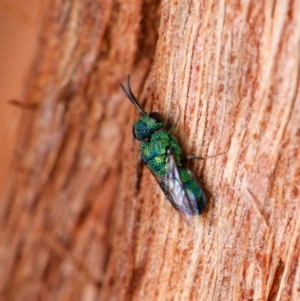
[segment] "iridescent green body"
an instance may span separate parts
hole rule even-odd
[[[160,177],[165,177],[167,170],[166,162],[167,150],[169,148],[171,148],[175,156],[177,164],[180,164],[181,153],[181,149],[178,144],[175,138],[170,134],[167,131],[161,130],[152,135],[148,140],[141,142],[141,157],[144,164],[155,174]]]
[[[172,130],[169,131],[165,129],[165,124],[162,116],[158,112],[147,113],[141,109],[136,99],[131,91],[128,77],[127,86],[127,90],[121,85],[123,92],[139,110],[142,116],[133,126],[133,133],[135,138],[141,142],[141,158],[144,164],[150,169],[164,192],[171,203],[186,220],[190,223],[186,216],[200,214],[206,208],[207,202],[204,194],[201,188],[190,171],[183,167],[181,157],[182,153],[181,148],[175,137],[171,134]]]

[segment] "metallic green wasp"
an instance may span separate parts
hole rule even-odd
[[[141,157],[142,161],[151,171],[167,198],[176,210],[190,226],[192,224],[194,215],[198,215],[207,207],[207,200],[201,188],[190,171],[183,166],[188,159],[203,159],[202,157],[192,156],[182,159],[182,153],[181,148],[172,133],[174,126],[169,130],[166,129],[166,125],[163,116],[157,112],[146,113],[140,106],[130,87],[130,78],[128,75],[127,80],[127,90],[121,83],[120,86],[126,96],[135,106],[143,116],[133,125],[133,134],[136,139],[140,141],[141,145]]]

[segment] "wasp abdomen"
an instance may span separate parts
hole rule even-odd
[[[193,210],[191,211],[195,214],[199,214],[204,211],[207,205],[207,201],[204,193],[200,186],[193,176],[190,171],[183,168],[179,168],[179,175],[185,190],[191,200],[193,200],[194,205],[197,207],[197,210]]]

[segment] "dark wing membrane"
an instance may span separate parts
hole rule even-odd
[[[153,174],[164,193],[170,202],[176,210],[189,225],[193,225],[193,215],[198,214],[197,204],[188,194],[181,180],[179,171],[176,163],[175,156],[169,148],[167,154],[166,164],[167,168],[166,175],[164,178],[158,176],[153,173]]]

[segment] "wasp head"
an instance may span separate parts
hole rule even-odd
[[[128,74],[127,81],[127,90],[121,83],[120,86],[122,90],[126,96],[135,106],[138,109],[142,116],[134,125],[133,128],[133,134],[136,139],[140,141],[146,140],[149,139],[152,134],[161,129],[165,126],[164,120],[163,116],[159,113],[157,112],[153,112],[149,114],[144,111],[140,106],[130,87],[130,77]]]
[[[153,113],[143,115],[134,125],[133,128],[133,134],[136,139],[140,141],[143,141],[149,139],[152,134],[161,129],[165,126],[164,120],[163,116],[159,113],[155,112],[151,112]]]

